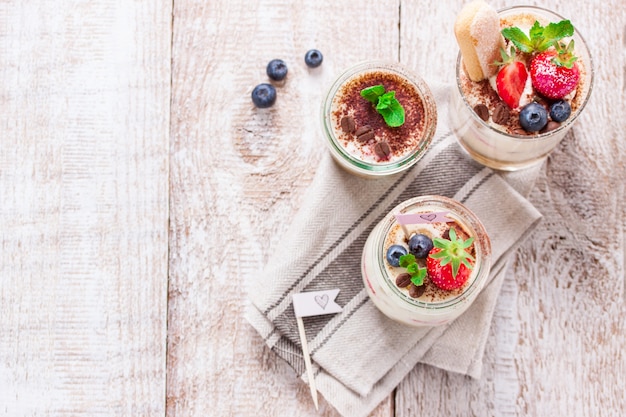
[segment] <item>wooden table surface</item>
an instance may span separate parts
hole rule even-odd
[[[433,83],[452,83],[456,50],[451,25],[464,0],[414,1],[205,1],[7,0],[0,2],[0,416],[334,416],[338,413],[322,399],[320,413],[315,412],[307,388],[286,364],[274,356],[244,318],[248,284],[258,274],[271,252],[276,251],[324,153],[318,117],[320,99],[334,76],[354,62],[370,58],[399,60]],[[618,416],[626,411],[626,299],[624,286],[626,141],[624,116],[626,5],[623,0],[592,1],[572,0],[545,5],[570,18],[591,44],[597,76],[591,101],[570,136],[545,162],[529,198],[545,217],[540,226],[516,253],[514,267],[503,285],[486,346],[482,377],[478,381],[420,364],[374,412],[372,416]],[[273,109],[255,110],[249,96],[254,85],[267,81],[265,66],[272,58],[284,58],[290,70]],[[304,66],[303,55],[311,47],[323,51],[324,63],[314,71]],[[516,3],[500,0],[492,2],[497,9]]]

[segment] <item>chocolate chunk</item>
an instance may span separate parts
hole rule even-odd
[[[372,128],[368,125],[364,125],[355,130],[355,134],[360,142],[365,143],[369,142],[370,140],[374,139],[374,132]]]
[[[506,124],[510,116],[509,108],[508,107],[505,103],[499,102],[494,111],[494,113],[492,117],[494,122],[502,125]]]
[[[374,147],[374,151],[377,156],[382,159],[387,159],[391,153],[391,151],[390,147],[388,143],[384,141],[380,141],[382,142],[377,142]]]
[[[404,288],[411,284],[411,278],[410,274],[406,273],[401,273],[403,274],[398,275],[396,279],[396,285],[399,287]]]
[[[489,118],[489,110],[487,106],[481,103],[482,104],[479,104],[474,107],[474,111],[483,121],[487,121]]]
[[[354,119],[350,116],[347,116],[342,118],[340,122],[342,130],[346,133],[353,133],[355,130],[355,123]]]
[[[425,285],[423,285],[417,286],[412,283],[409,287],[409,295],[413,298],[418,298],[425,293]]]

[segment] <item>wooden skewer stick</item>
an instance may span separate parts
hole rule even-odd
[[[302,317],[296,317],[297,321],[302,348],[304,358],[305,362],[308,380],[309,385],[312,397],[316,410],[319,411],[317,391],[312,367],[310,355],[308,347],[304,325]]]

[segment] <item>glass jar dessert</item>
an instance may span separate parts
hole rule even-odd
[[[434,326],[449,323],[468,309],[480,292],[487,280],[491,264],[491,243],[483,225],[473,212],[459,202],[443,196],[420,196],[408,200],[398,205],[375,226],[365,243],[362,258],[362,274],[365,287],[371,299],[380,311],[391,319],[413,326]]]
[[[332,155],[338,164],[351,173],[369,177],[375,177],[393,174],[406,170],[417,162],[426,151],[436,130],[437,116],[435,101],[429,88],[423,80],[399,64],[373,61],[359,64],[349,69],[339,76],[328,91],[322,106],[322,123],[325,139]]]
[[[496,11],[481,1],[475,1],[466,5],[459,15],[455,24],[455,33],[461,50],[456,63],[456,86],[453,90],[450,111],[451,125],[460,143],[473,159],[486,166],[499,170],[514,171],[542,162],[566,135],[582,112],[589,99],[593,83],[593,68],[591,55],[583,38],[568,20],[549,10],[532,6],[518,6]]]

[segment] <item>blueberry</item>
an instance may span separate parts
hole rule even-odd
[[[280,81],[284,79],[287,75],[288,69],[286,64],[283,60],[279,59],[273,59],[267,64],[266,72],[269,78],[275,81]]]
[[[310,49],[312,50],[307,51],[305,55],[305,61],[306,65],[312,68],[314,68],[320,66],[323,60],[323,56],[321,52],[315,49]]]
[[[263,83],[256,86],[253,90],[251,96],[254,103],[257,107],[262,108],[266,108],[271,107],[275,103],[276,99],[276,90],[271,84]]]
[[[571,114],[571,106],[567,101],[563,100],[558,101],[553,103],[550,107],[550,116],[552,120],[559,123],[565,121]]]
[[[429,253],[433,248],[433,242],[428,236],[421,234],[414,234],[409,240],[409,250],[416,258],[423,259],[427,257]]]
[[[387,251],[386,258],[390,265],[395,267],[399,267],[399,258],[404,255],[408,253],[407,249],[401,245],[391,245]]]
[[[524,130],[530,132],[534,132],[539,131],[546,126],[547,122],[547,111],[542,105],[535,102],[531,102],[522,108],[520,112],[519,117],[520,124]]]

